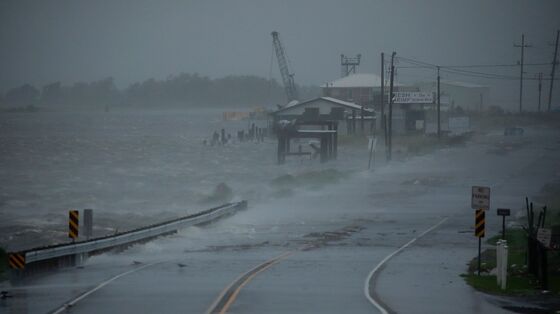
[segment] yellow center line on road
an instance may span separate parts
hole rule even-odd
[[[286,252],[276,257],[270,259],[256,266],[238,277],[225,288],[221,292],[206,312],[206,314],[212,314],[216,313],[221,314],[225,314],[236,300],[242,288],[244,287],[259,274],[270,268],[288,257],[299,251],[305,251],[318,247],[313,243],[309,243],[301,246],[295,250]],[[221,303],[224,305],[220,308]]]
[[[237,287],[224,306],[220,312],[220,314],[225,314],[229,308],[235,301],[241,289],[260,273],[266,270],[282,260],[294,253],[292,252],[286,252],[286,253],[277,258],[272,261],[266,266],[255,272],[248,277]]]
[[[222,314],[226,313],[233,303],[234,303],[242,288],[247,285],[250,281],[260,273],[263,272],[279,262],[293,254],[294,254],[294,251],[288,251],[278,256],[268,260],[258,265],[252,269],[245,273],[240,276],[229,285],[221,292],[219,296],[208,310],[206,314],[217,313]],[[224,298],[231,289],[237,285],[237,286],[229,296],[221,309],[217,308],[219,304]]]

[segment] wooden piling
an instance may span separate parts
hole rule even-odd
[[[361,124],[360,122],[361,133],[363,136],[365,128],[364,123],[364,117],[365,113],[364,111],[364,107],[362,106],[360,111],[361,117]]]
[[[356,110],[352,110],[352,134],[355,135],[356,133]]]

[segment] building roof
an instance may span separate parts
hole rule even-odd
[[[354,103],[345,101],[338,99],[330,97],[319,97],[313,99],[298,103],[295,104],[290,106],[287,106],[278,110],[273,113],[274,114],[280,113],[287,110],[314,102],[319,100],[323,100],[329,102],[352,109],[357,110],[361,110],[362,108],[363,107]]]
[[[368,87],[381,87],[381,77],[375,74],[361,73],[353,74],[324,84],[320,87],[327,88],[345,88]],[[401,84],[394,82],[393,86],[400,86]],[[385,85],[388,86],[388,84]]]

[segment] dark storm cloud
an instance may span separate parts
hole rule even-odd
[[[286,46],[298,83],[319,84],[339,76],[339,53],[363,55],[362,72],[379,72],[379,52],[396,50],[398,54],[440,64],[516,63],[520,52],[512,47],[513,41],[519,41],[522,31],[535,47],[527,52],[527,62],[551,62],[552,48],[548,46],[560,24],[557,14],[560,10],[559,1],[318,1],[170,1],[129,0],[125,1],[0,1],[0,92],[26,82],[39,85],[58,80],[68,83],[93,80],[112,75],[120,87],[152,77],[161,78],[181,72],[196,72],[216,78],[230,74],[252,74],[268,77],[271,52],[271,30],[279,31]],[[431,72],[411,73],[409,78],[431,77]]]

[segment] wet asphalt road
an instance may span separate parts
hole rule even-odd
[[[492,208],[507,207],[516,215],[522,208],[524,195],[535,195],[543,184],[560,177],[558,135],[549,131],[543,137],[530,130],[526,136],[512,141],[533,141],[503,154],[489,153],[504,137],[498,133],[477,137],[466,147],[440,150],[433,155],[414,158],[405,162],[394,162],[372,172],[361,172],[338,184],[315,190],[303,191],[290,197],[252,203],[249,209],[216,224],[202,228],[189,228],[176,235],[133,248],[121,254],[106,254],[92,258],[83,267],[63,270],[10,287],[16,297],[2,304],[1,311],[8,313],[46,313],[59,307],[74,297],[119,273],[153,262],[159,263],[113,281],[73,306],[70,313],[204,313],[223,289],[238,276],[256,265],[285,252],[294,252],[289,257],[253,278],[239,293],[228,313],[377,313],[376,309],[368,302],[363,293],[365,277],[383,258],[445,217],[450,217],[445,223],[387,262],[375,282],[375,291],[384,303],[398,313],[503,313],[494,300],[472,290],[458,275],[466,271],[466,263],[476,255],[477,241],[473,234],[474,213],[470,206],[470,187],[475,184],[492,186]],[[501,222],[492,210],[487,216],[487,235],[498,234]],[[300,251],[304,245],[311,245],[312,249]]]

